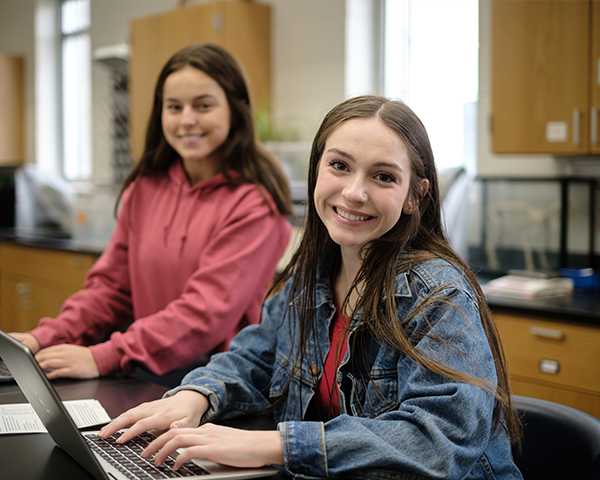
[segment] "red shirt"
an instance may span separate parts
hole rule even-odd
[[[347,351],[347,334],[342,336],[343,330],[349,320],[347,317],[342,316],[336,304],[335,313],[330,325],[330,349],[324,361],[323,374],[319,381],[317,391],[317,405],[321,413],[327,418],[332,418],[341,414],[339,389],[335,380],[337,370],[340,363]]]

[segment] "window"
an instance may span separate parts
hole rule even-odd
[[[67,180],[86,180],[90,178],[92,162],[91,143],[91,50],[89,30],[90,24],[90,0],[64,0],[61,4],[61,45],[62,111],[62,173]]]
[[[472,172],[475,168],[476,138],[476,105],[478,94],[478,0],[384,0],[383,11],[383,94],[406,102],[421,119],[428,131],[438,168],[464,166]]]

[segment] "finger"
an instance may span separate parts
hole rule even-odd
[[[175,430],[170,430],[157,437],[155,440],[154,440],[141,452],[141,456],[145,458],[151,457],[153,455],[162,450],[164,446],[173,436],[177,434]],[[166,456],[169,454],[165,454],[163,459],[161,460],[161,464],[165,462]]]
[[[130,425],[120,417],[116,419],[101,428],[97,435],[101,438],[106,438],[112,435],[118,431]]]
[[[119,430],[123,429],[132,425],[143,418],[144,416],[138,413],[143,405],[127,411],[120,415],[114,419],[108,424],[102,427],[98,435],[102,438],[105,438],[114,434]]]
[[[205,454],[203,453],[204,447],[202,446],[195,445],[187,448],[178,455],[172,469],[179,470],[184,464],[195,459],[205,459]]]
[[[45,370],[51,370],[46,372],[46,375],[49,380],[51,380],[59,378],[76,378],[70,370],[71,369],[65,368],[54,369],[52,370],[41,367]]]
[[[173,468],[178,469],[185,463],[193,458],[202,458],[201,451],[204,446],[202,442],[203,438],[194,430],[190,431],[186,428],[184,432],[179,432],[173,437],[168,439],[168,440],[156,455],[154,459],[157,466],[162,465],[169,455],[181,448],[186,449],[177,457],[175,467]]]
[[[133,438],[152,429],[152,425],[156,424],[156,420],[151,417],[140,420],[134,423],[117,439],[117,443],[124,443]]]

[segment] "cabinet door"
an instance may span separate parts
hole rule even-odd
[[[499,313],[495,312],[494,316],[509,362],[510,374],[536,381],[551,383],[558,387],[593,392],[600,396],[600,328],[583,325],[570,324],[521,315]]]
[[[0,54],[0,166],[21,164],[24,158],[24,58],[17,56],[11,56]]]
[[[59,312],[62,305],[66,299],[80,289],[71,285],[45,281],[41,279],[26,276],[3,274],[0,281],[0,302],[1,308],[0,327],[5,331],[26,331],[36,328],[41,317],[55,317]]]
[[[33,247],[0,242],[0,328],[6,331],[25,331],[36,327],[40,318],[47,316],[56,317],[65,299],[83,288],[86,274],[96,259],[95,255]]]
[[[230,2],[223,2],[223,33],[222,44],[237,58],[243,63],[243,67],[248,76],[254,109],[268,109],[270,98],[270,9],[268,5],[249,2]]]
[[[589,57],[591,4],[589,0],[567,0],[563,1],[545,0],[528,1],[516,0],[494,0],[492,6],[492,126],[493,150],[498,153],[525,153],[584,154],[589,152],[589,105],[590,64]]]
[[[590,71],[591,83],[591,102],[590,115],[591,119],[590,124],[590,136],[591,152],[595,154],[600,154],[600,0],[592,0],[592,45]]]

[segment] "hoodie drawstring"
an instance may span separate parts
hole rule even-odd
[[[163,240],[165,247],[167,244],[167,238],[170,230],[172,226],[177,212],[179,207],[183,189],[183,182],[180,182],[176,201],[174,209],[171,216],[170,220],[167,225],[164,226],[164,233]]]

